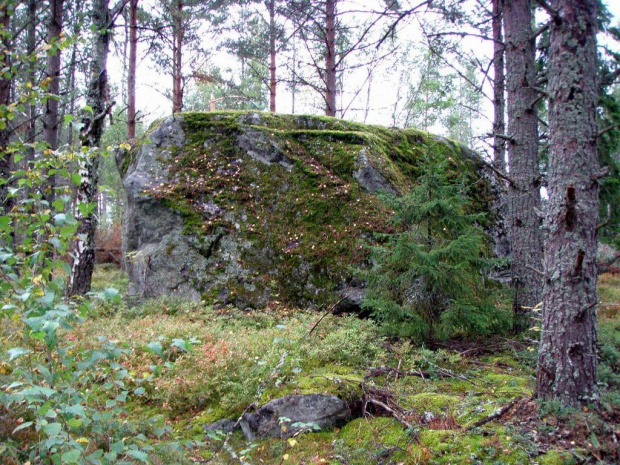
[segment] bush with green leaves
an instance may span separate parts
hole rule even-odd
[[[115,300],[119,294],[111,289],[105,290],[89,299],[69,300],[64,299],[65,277],[70,272],[68,264],[61,258],[68,253],[77,232],[78,223],[72,213],[71,186],[80,183],[80,176],[70,170],[77,157],[89,154],[43,151],[23,169],[13,172],[11,179],[1,179],[1,183],[9,183],[9,196],[19,199],[11,210],[0,217],[0,297],[3,337],[1,361],[9,367],[0,378],[0,404],[17,422],[12,434],[20,434],[28,439],[19,443],[11,438],[3,442],[1,454],[17,464],[28,460],[32,463],[116,463],[123,460],[146,460],[147,454],[126,438],[109,443],[111,433],[104,425],[119,415],[128,396],[127,373],[120,361],[124,350],[102,336],[96,350],[78,350],[68,336],[69,331],[87,315],[96,300]],[[55,175],[58,181],[54,196],[50,196],[46,175]],[[82,214],[94,206],[79,204]],[[21,154],[14,145],[15,155]]]
[[[391,220],[396,232],[378,236],[376,245],[371,246],[372,270],[362,272],[367,281],[367,294],[361,305],[381,322],[388,333],[401,336],[410,336],[420,341],[490,334],[508,326],[509,312],[503,311],[500,302],[501,287],[489,278],[490,271],[498,262],[492,257],[487,238],[479,225],[485,214],[471,212],[471,205],[464,194],[468,179],[459,174],[450,159],[438,158],[422,160],[421,175],[410,193],[401,197],[383,196],[394,214]]]

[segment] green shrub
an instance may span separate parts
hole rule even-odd
[[[483,214],[470,212],[471,206],[464,195],[466,180],[454,172],[449,178],[450,160],[425,158],[421,177],[410,194],[402,197],[384,196],[385,200],[394,211],[392,222],[396,230],[393,234],[379,236],[379,244],[371,247],[372,270],[364,273],[368,282],[368,292],[363,304],[384,326],[389,333],[402,336],[412,336],[419,340],[490,334],[507,326],[510,315],[499,306],[499,285],[488,279],[491,268],[497,264],[491,257],[487,239],[479,224],[485,219]]]

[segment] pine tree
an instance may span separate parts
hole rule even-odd
[[[597,127],[596,123],[598,98],[597,75],[597,2],[593,0],[552,0],[550,7],[553,16],[550,27],[549,64],[549,91],[550,97],[549,120],[550,141],[548,187],[549,199],[546,215],[545,268],[543,317],[536,392],[539,399],[559,401],[562,405],[575,407],[598,402],[599,393],[596,380],[597,360],[597,265],[596,261],[600,174],[597,151]]]
[[[484,218],[483,214],[469,212],[469,204],[464,195],[465,179],[451,171],[449,160],[423,159],[422,175],[410,194],[400,197],[384,197],[395,213],[391,221],[398,232],[379,237],[381,244],[372,247],[371,258],[374,264],[373,269],[367,273],[367,294],[362,306],[385,325],[387,331],[394,334],[428,340],[439,338],[488,334],[499,329],[507,318],[495,301],[499,287],[486,278],[495,261],[491,258],[484,234],[478,223]]]

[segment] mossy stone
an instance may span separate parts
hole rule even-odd
[[[345,292],[354,269],[364,265],[369,253],[364,244],[376,234],[390,232],[390,211],[376,194],[382,192],[400,194],[408,192],[420,174],[420,160],[427,155],[449,159],[450,170],[468,175],[472,182],[468,192],[472,210],[492,211],[494,188],[488,176],[481,175],[484,165],[479,158],[453,142],[414,129],[400,130],[349,122],[332,118],[247,112],[193,113],[174,114],[150,127],[146,139],[118,160],[128,201],[125,221],[124,240],[132,293],[147,296],[176,293],[195,299],[209,297],[217,305],[233,304],[242,308],[262,308],[272,301],[307,307],[326,306],[344,295],[363,294]]]

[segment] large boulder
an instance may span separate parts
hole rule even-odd
[[[420,159],[425,155],[450,158],[452,170],[469,174],[471,209],[490,212],[484,225],[500,256],[505,243],[494,206],[498,198],[498,186],[491,173],[477,155],[450,141],[415,130],[399,130],[353,123],[331,118],[239,112],[177,114],[154,124],[143,141],[130,150],[116,155],[127,197],[123,236],[125,262],[130,278],[130,293],[145,296],[176,294],[185,298],[255,308],[277,301],[293,305],[318,306],[346,297],[342,305],[354,309],[363,295],[363,282],[353,278],[353,268],[364,265],[369,251],[363,244],[378,232],[389,232],[389,212],[377,193],[399,194],[407,192],[420,173]]]

